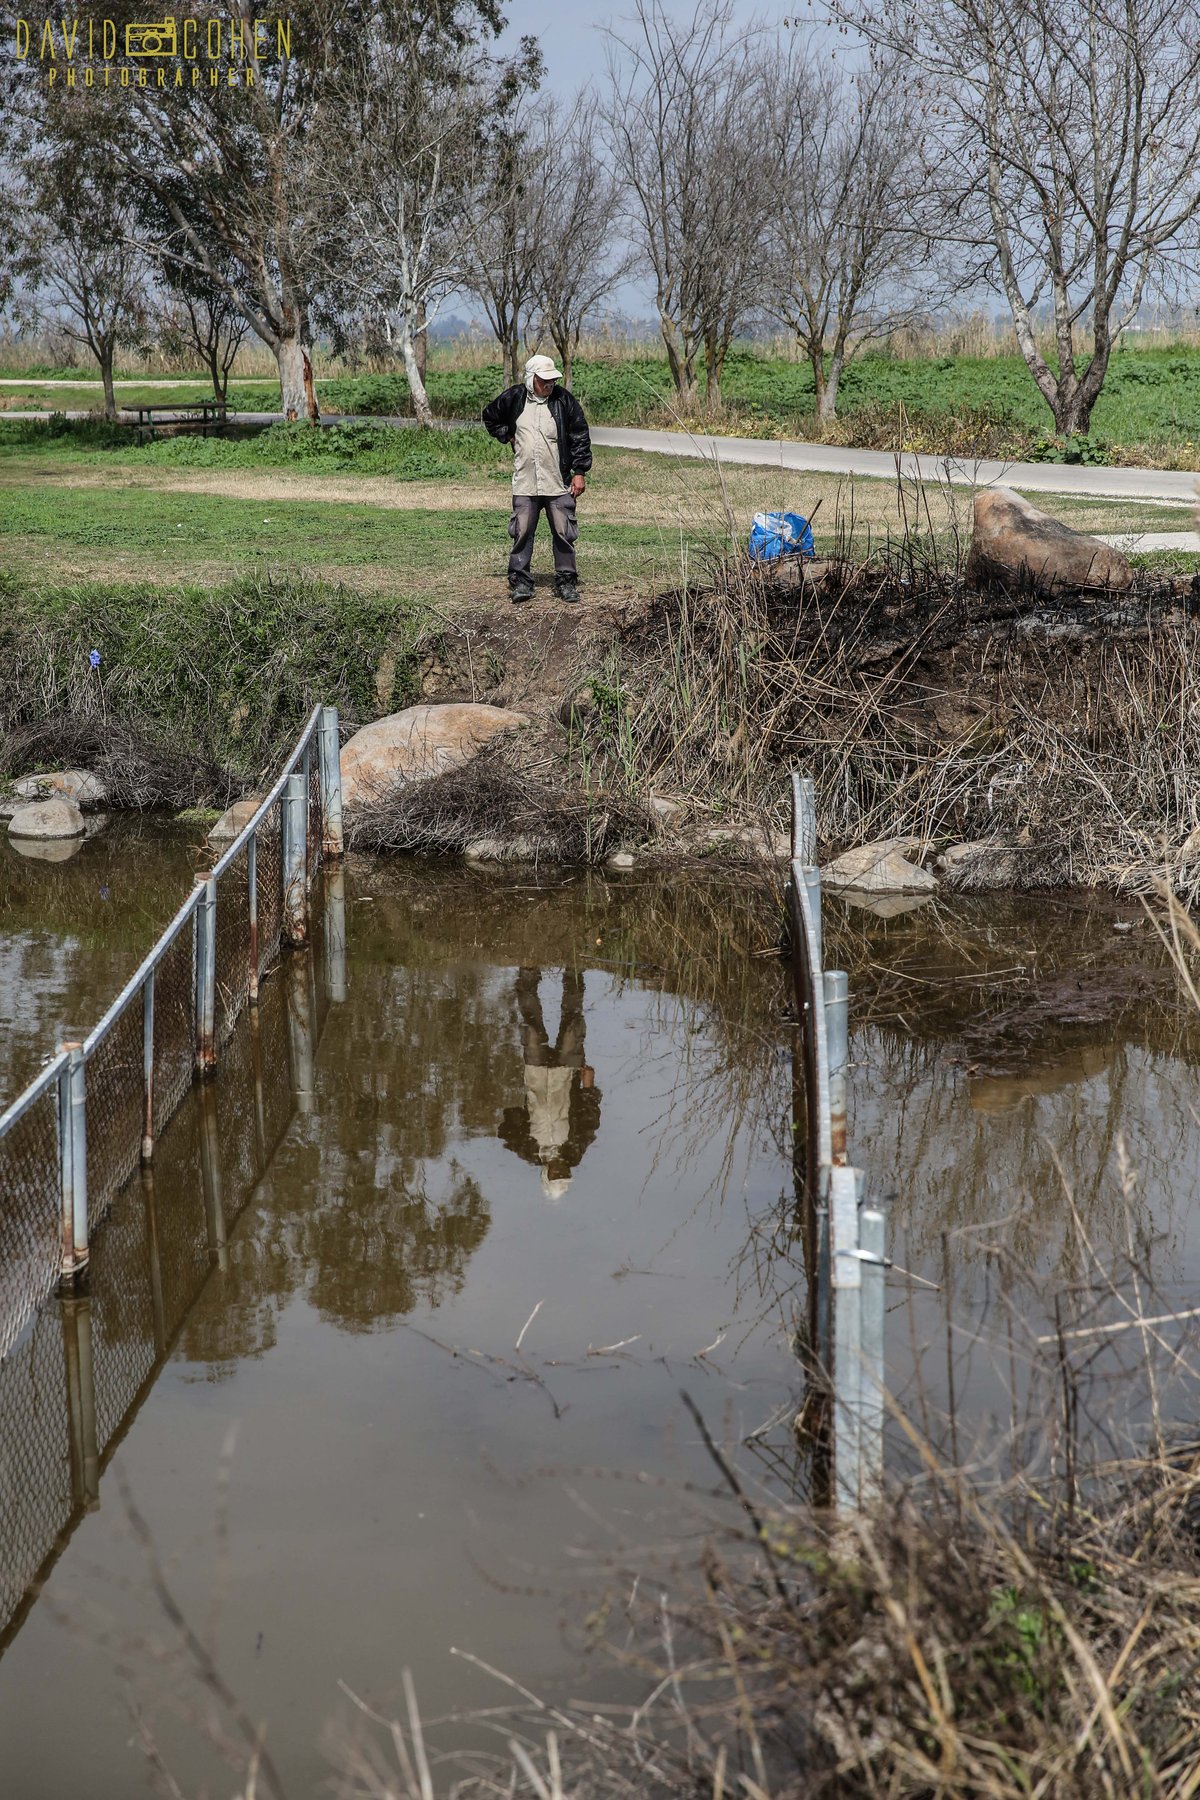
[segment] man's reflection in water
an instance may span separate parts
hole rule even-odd
[[[599,1123],[601,1094],[594,1084],[594,1070],[584,1061],[584,983],[582,971],[563,969],[560,1025],[555,1043],[550,1045],[539,996],[540,968],[520,968],[514,989],[520,1018],[524,1063],[525,1106],[505,1108],[498,1133],[502,1142],[522,1158],[540,1167],[542,1189],[551,1198],[558,1199],[567,1191],[573,1171],[594,1139]]]

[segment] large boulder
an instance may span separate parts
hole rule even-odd
[[[381,798],[398,784],[437,775],[468,763],[497,732],[529,723],[526,715],[486,704],[419,705],[381,719],[361,729],[341,749],[343,803],[349,808]]]
[[[61,840],[81,837],[85,831],[85,822],[78,806],[71,800],[57,797],[33,802],[17,809],[9,823],[9,835],[15,839],[40,840]]]
[[[106,803],[108,796],[106,786],[92,771],[68,769],[20,778],[12,784],[12,793],[20,800],[31,801],[59,797],[73,801],[80,809],[99,807]]]
[[[994,585],[1045,594],[1087,590],[1128,590],[1133,582],[1133,568],[1118,551],[1096,538],[1075,531],[1044,513],[1009,488],[997,487],[983,489],[975,496],[973,538],[966,568],[966,578],[973,587]]]
[[[821,869],[822,883],[833,889],[847,889],[870,894],[928,894],[937,888],[936,878],[921,866],[908,860],[902,850],[915,844],[915,840],[892,839],[878,841],[847,851]]]

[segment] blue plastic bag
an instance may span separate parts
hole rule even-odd
[[[749,541],[749,554],[753,561],[773,561],[785,556],[799,555],[809,559],[815,557],[815,546],[811,527],[803,516],[790,512],[761,512],[754,515]]]

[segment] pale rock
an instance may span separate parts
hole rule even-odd
[[[609,855],[606,860],[606,867],[612,871],[626,871],[635,868],[635,857],[627,851],[618,851]]]
[[[680,818],[684,811],[684,806],[682,802],[665,796],[651,796],[649,803],[650,808],[660,821],[666,824]]]
[[[343,803],[349,808],[386,797],[388,791],[405,782],[434,776],[467,764],[496,733],[529,723],[527,715],[479,703],[449,703],[441,705],[418,705],[365,726],[344,745],[341,752]]]
[[[1018,861],[1012,850],[1001,844],[980,840],[953,844],[941,852],[935,866],[951,886],[976,891],[1005,888],[1015,885],[1018,873]]]
[[[234,803],[211,828],[207,834],[207,841],[210,846],[215,847],[228,844],[234,840],[248,824],[262,803],[262,796],[252,795]]]
[[[870,894],[919,894],[935,891],[937,884],[935,877],[919,865],[908,860],[896,846],[896,840],[884,840],[847,851],[821,869],[822,882],[832,889],[851,889]]]
[[[486,837],[471,841],[464,848],[463,855],[466,860],[478,863],[507,862],[534,862],[538,860],[539,846],[535,839],[519,836],[509,838]]]
[[[791,848],[790,835],[783,833],[773,833],[755,825],[735,825],[726,827],[711,827],[699,834],[698,845],[706,853],[725,851],[740,852],[758,860],[782,863],[790,860]]]
[[[86,828],[82,813],[77,805],[70,799],[56,797],[33,802],[20,807],[12,816],[8,828],[10,837],[31,840],[61,840],[82,837]]]
[[[82,835],[68,839],[36,839],[11,837],[9,841],[12,849],[26,859],[58,864],[68,861],[79,852],[84,841]]]
[[[108,800],[106,785],[91,771],[68,769],[20,778],[12,784],[12,792],[20,800],[31,801],[61,797],[73,802],[81,809],[101,806]]]
[[[1133,567],[1117,550],[1094,537],[1079,533],[1053,518],[1010,489],[997,487],[980,490],[975,499],[972,544],[966,567],[966,580],[975,587],[993,584],[1046,594],[1089,589],[1128,590],[1133,583]]]

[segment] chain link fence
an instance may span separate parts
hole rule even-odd
[[[111,1007],[82,1044],[68,1044],[0,1117],[0,1359],[14,1346],[55,1282],[76,1283],[90,1262],[89,1225],[105,1214],[139,1167],[152,1163],[156,1140],[197,1077],[211,1070],[285,944],[303,945],[309,930],[309,889],[325,855],[341,855],[341,793],[336,709],[317,707],[256,814],[195,889]],[[103,1296],[100,1311],[105,1319],[111,1301]]]
[[[128,1430],[159,1371],[175,1349],[213,1270],[225,1267],[230,1238],[294,1117],[298,1085],[315,1057],[329,989],[316,942],[302,975],[317,986],[318,1004],[308,1009],[313,1041],[297,1045],[288,982],[269,983],[245,1030],[233,1033],[219,1080],[198,1090],[199,1104],[181,1109],[149,1162],[117,1194],[93,1246],[88,1290],[61,1293],[35,1311],[0,1363],[0,1653],[11,1641],[76,1523],[99,1502],[100,1476]]]

